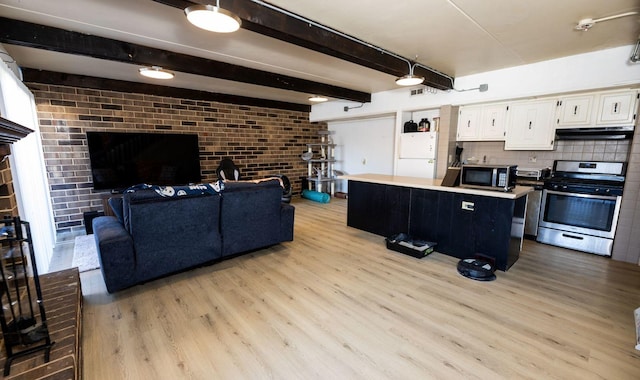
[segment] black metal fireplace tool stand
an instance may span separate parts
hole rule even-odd
[[[51,348],[54,343],[50,339],[32,242],[29,222],[21,221],[19,217],[0,219],[0,302],[2,306],[0,310],[0,322],[6,354],[6,359],[4,369],[4,377],[9,375],[11,365],[14,359],[40,351],[44,351],[44,361],[49,362]],[[29,261],[25,253],[25,248],[29,253]],[[30,266],[31,276],[27,273]]]

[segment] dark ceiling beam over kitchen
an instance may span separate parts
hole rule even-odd
[[[3,43],[47,50],[145,66],[157,65],[170,70],[269,87],[311,94],[317,94],[329,97],[360,102],[371,102],[371,94],[363,92],[250,68],[145,46],[61,29],[37,24],[0,17],[0,43]]]
[[[398,77],[408,74],[409,69],[408,62],[392,55],[383,53],[381,48],[365,43],[359,42],[340,34],[310,24],[299,19],[247,0],[225,0],[221,7],[235,13],[242,19],[242,28],[338,58],[363,66]],[[441,73],[416,66],[413,74],[425,76],[425,85],[442,90],[448,90],[453,89],[453,78]],[[191,5],[213,3],[210,1],[162,0],[152,0],[182,10]]]
[[[307,104],[301,104],[233,95],[216,93],[204,91],[143,83],[71,74],[26,68],[21,68],[24,83],[33,83],[75,87],[131,93],[143,94],[177,98],[234,104],[303,112],[311,112],[311,106]]]

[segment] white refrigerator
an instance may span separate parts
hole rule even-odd
[[[398,158],[396,164],[396,175],[426,178],[435,178],[436,172],[437,144],[437,132],[415,132],[413,133],[401,133],[398,148]]]

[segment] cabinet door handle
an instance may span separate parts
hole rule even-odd
[[[563,232],[562,236],[568,238],[579,240],[583,240],[584,238],[580,236],[571,235],[564,233]]]
[[[468,128],[470,128],[470,120],[468,120]]]
[[[577,104],[574,108],[574,113],[572,114],[577,115],[578,108]]]
[[[618,113],[619,106],[619,102],[615,102],[617,103],[614,103],[613,112],[614,113]]]
[[[492,126],[495,126],[495,119],[496,118],[492,119]]]
[[[530,121],[529,124],[528,128],[531,129],[532,127],[532,121]]]

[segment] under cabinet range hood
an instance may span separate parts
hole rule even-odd
[[[622,140],[632,139],[634,132],[634,126],[622,126],[620,127],[608,127],[586,128],[578,128],[556,129],[556,140]]]

